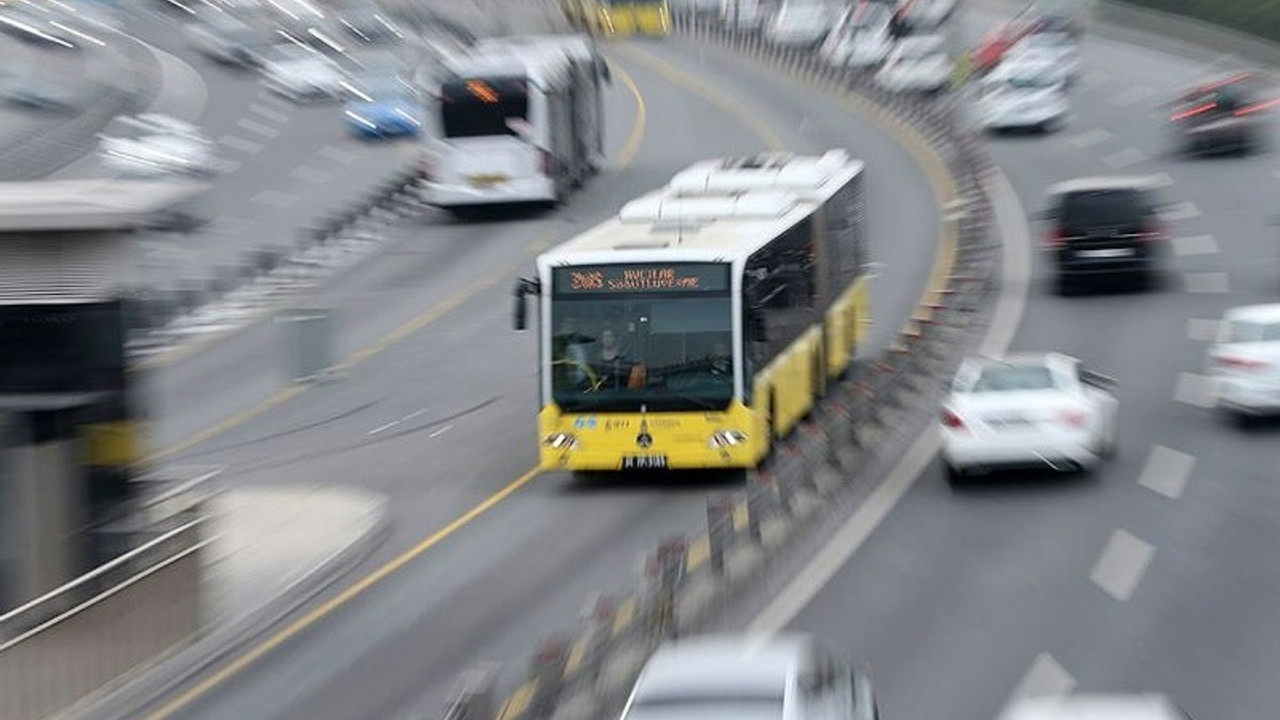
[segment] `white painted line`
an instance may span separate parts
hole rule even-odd
[[[249,110],[273,122],[280,124],[287,122],[290,118],[290,114],[266,106],[260,103],[254,103],[250,105]]]
[[[290,173],[291,178],[312,184],[321,184],[327,182],[335,176],[333,172],[320,170],[304,165],[297,168]]]
[[[253,196],[249,201],[259,204],[268,205],[282,209],[290,206],[299,199],[297,195],[271,190],[264,190]]]
[[[1152,176],[1151,180],[1155,187],[1160,188],[1168,188],[1176,183],[1175,179],[1167,173],[1162,172]]]
[[[296,109],[296,103],[288,99],[266,89],[260,89],[256,96],[257,100],[263,105],[270,106],[282,111],[287,111]]]
[[[1173,205],[1160,213],[1161,217],[1167,221],[1177,221],[1196,218],[1200,216],[1200,211],[1194,203],[1188,201],[1184,201]]]
[[[418,410],[403,417],[401,421],[407,421],[416,418],[428,411],[429,408],[423,408]]]
[[[1019,699],[1033,697],[1061,697],[1070,693],[1076,687],[1076,681],[1053,656],[1047,653],[1041,653],[1036,658],[1021,679],[1010,696],[1009,703]]]
[[[840,528],[835,535],[782,590],[749,625],[749,633],[767,636],[780,632],[800,612],[843,567],[907,492],[937,452],[941,442],[936,427],[931,427],[918,438],[884,480]],[[1009,347],[1022,317],[1031,283],[1032,265],[1030,235],[1025,212],[1008,178],[997,169],[990,182],[1003,250],[1000,290],[985,337],[978,350],[981,355],[1000,356]]]
[[[1195,236],[1173,238],[1172,242],[1175,253],[1180,256],[1213,254],[1218,252],[1218,246],[1213,235],[1199,235]]]
[[[1229,282],[1227,274],[1222,272],[1204,272],[1200,273],[1184,273],[1186,291],[1190,293],[1229,293]]]
[[[1218,338],[1221,332],[1221,321],[1217,319],[1208,319],[1192,318],[1187,321],[1187,336],[1189,340],[1200,342],[1215,342]]]
[[[356,159],[355,153],[329,145],[321,149],[318,153],[322,157],[341,164],[349,164]]]
[[[1194,456],[1160,445],[1155,445],[1138,480],[1139,485],[1171,499],[1180,498],[1187,486],[1196,461]]]
[[[1216,403],[1214,399],[1214,382],[1212,377],[1204,375],[1184,372],[1180,374],[1175,389],[1173,399],[1178,402],[1198,407],[1207,408],[1213,407]]]
[[[1116,95],[1111,98],[1111,103],[1116,106],[1121,107],[1126,107],[1155,96],[1157,93],[1153,88],[1139,85],[1128,89]]]
[[[367,435],[375,435],[398,425],[403,421],[395,420],[384,424],[368,432]]]
[[[1068,141],[1073,145],[1082,148],[1089,147],[1104,142],[1112,137],[1111,133],[1101,128],[1097,128],[1083,133],[1072,138]]]
[[[1125,602],[1131,598],[1148,567],[1155,552],[1154,546],[1124,530],[1115,530],[1090,574],[1090,580],[1118,601]]]
[[[1149,156],[1140,150],[1133,148],[1129,148],[1107,155],[1102,158],[1103,162],[1113,169],[1119,169],[1131,166],[1149,159]]]
[[[454,427],[451,423],[429,434],[428,437],[429,439],[433,439],[442,435]]]
[[[233,135],[225,135],[219,140],[219,144],[225,147],[249,154],[256,154],[264,148],[264,145]]]
[[[240,128],[270,138],[275,138],[280,134],[280,130],[254,120],[246,118],[242,118],[235,124]]]

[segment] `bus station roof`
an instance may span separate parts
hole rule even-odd
[[[183,180],[166,180],[76,179],[23,182],[0,182],[0,239],[6,234],[44,232],[124,231],[142,227],[156,214],[179,205],[208,189],[208,183]]]

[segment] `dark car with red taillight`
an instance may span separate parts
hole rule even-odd
[[[1050,188],[1047,207],[1040,217],[1048,222],[1044,246],[1054,257],[1059,292],[1064,295],[1073,294],[1082,284],[1114,279],[1138,281],[1145,287],[1153,286],[1161,277],[1166,251],[1156,181],[1147,177],[1098,177],[1069,180]]]
[[[1230,152],[1244,155],[1258,148],[1266,134],[1267,111],[1280,102],[1263,94],[1259,84],[1250,72],[1240,72],[1198,85],[1182,93],[1171,105],[1168,121],[1174,136],[1176,150],[1189,154]]]

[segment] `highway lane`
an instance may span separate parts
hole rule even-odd
[[[175,713],[183,717],[346,717],[390,714],[406,708],[437,709],[457,670],[474,659],[511,659],[503,679],[509,687],[538,635],[571,626],[589,590],[626,591],[635,558],[668,531],[696,531],[702,521],[705,486],[575,485],[563,474],[519,481],[520,488],[422,557],[294,637],[245,673],[238,674]],[[342,381],[303,392],[208,441],[209,453],[199,446],[173,456],[171,462],[227,462],[229,483],[354,482],[391,494],[394,524],[391,539],[374,563],[386,559],[521,477],[534,461],[532,423],[535,412],[533,337],[509,331],[511,268],[497,281],[423,329],[350,370]],[[649,120],[642,152],[625,171],[596,181],[560,215],[524,223],[520,233],[499,230],[483,240],[517,252],[547,226],[558,240],[613,211],[621,201],[657,185],[690,161],[710,155],[758,151],[765,144],[758,135],[776,135],[789,148],[816,151],[840,144],[869,159],[873,246],[887,274],[872,287],[881,323],[873,332],[879,344],[906,318],[932,258],[938,230],[932,190],[908,153],[878,131],[792,79],[753,70],[714,51],[698,52],[675,41],[616,49],[614,59],[641,87]],[[429,289],[433,278],[455,278],[466,264],[424,268],[416,287]]]
[[[1203,327],[1187,321],[1216,318],[1226,306],[1275,299],[1275,231],[1267,226],[1277,156],[1198,161],[1167,157],[1157,103],[1205,69],[1201,57],[1191,60],[1094,37],[1085,43],[1086,81],[1073,93],[1076,113],[1068,130],[1050,138],[1005,138],[992,142],[995,155],[1029,210],[1038,209],[1046,186],[1071,176],[1122,173],[1168,174],[1167,199],[1186,203],[1168,228],[1185,254],[1170,256],[1171,282],[1163,292],[1062,298],[1047,293],[1049,267],[1036,258],[1036,285],[1012,349],[1068,351],[1120,380],[1121,446],[1118,458],[1091,478],[1038,480],[1020,476],[957,492],[948,488],[936,463],[929,466],[894,510],[789,626],[819,633],[852,659],[865,660],[875,672],[887,717],[991,719],[1016,689],[1155,690],[1171,693],[1194,717],[1243,718],[1267,715],[1280,698],[1272,681],[1280,664],[1274,548],[1280,536],[1273,519],[1280,504],[1274,481],[1275,428],[1242,434],[1199,405],[1198,383],[1185,377],[1203,367]],[[970,10],[970,21],[982,26],[995,18],[980,7]],[[1184,240],[1212,234],[1216,243]]]

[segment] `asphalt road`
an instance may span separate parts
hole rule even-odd
[[[1228,306],[1275,301],[1280,275],[1275,229],[1270,224],[1280,162],[1273,153],[1241,159],[1183,159],[1169,155],[1160,102],[1205,71],[1210,56],[1190,59],[1161,52],[1159,38],[1130,46],[1095,37],[1084,42],[1084,80],[1072,93],[1075,113],[1067,129],[1052,136],[993,140],[994,153],[1028,210],[1039,209],[1047,185],[1076,175],[1166,174],[1166,200],[1183,204],[1167,224],[1173,237],[1169,287],[1161,292],[1062,298],[1049,293],[1047,258],[1035,258],[1036,283],[1011,350],[1059,350],[1075,355],[1119,381],[1121,446],[1117,459],[1090,478],[1011,478],[954,493],[935,461],[882,523],[788,627],[817,633],[844,654],[873,668],[886,718],[985,720],[994,717],[1016,689],[1156,691],[1170,693],[1193,717],[1237,720],[1269,716],[1280,702],[1280,582],[1275,553],[1280,536],[1275,426],[1242,433],[1205,408],[1202,381],[1207,328]],[[967,27],[973,39],[997,17],[986,6],[969,9]]]
[[[233,418],[230,428],[166,458],[167,463],[226,464],[221,482],[241,484],[354,483],[392,496],[393,534],[371,566],[392,557],[528,474],[534,462],[535,352],[532,335],[510,331],[510,285],[516,274],[530,271],[533,252],[601,220],[626,200],[659,185],[692,160],[777,146],[813,152],[841,145],[868,161],[873,257],[886,265],[871,294],[878,315],[872,343],[883,344],[910,313],[933,259],[939,228],[933,190],[907,151],[821,94],[714,50],[698,50],[675,39],[610,48],[612,62],[636,82],[647,119],[642,143],[632,162],[602,176],[556,213],[458,225],[434,216],[404,230],[402,240],[314,300],[337,308],[341,355],[373,342],[375,349],[334,382],[277,397],[266,410],[244,411],[282,385],[277,340],[267,322],[161,372],[153,386],[159,436],[166,445],[225,417]],[[477,660],[509,660],[503,683],[509,687],[539,635],[572,626],[589,591],[624,592],[636,558],[666,532],[695,531],[703,521],[705,486],[575,485],[563,474],[518,481],[519,487],[424,554],[254,664],[173,713],[184,718],[307,718],[311,720],[387,717],[416,709],[437,710],[458,670]],[[609,144],[616,157],[635,121],[639,103],[620,81],[608,96]],[[393,344],[377,340],[406,321],[419,328]]]

